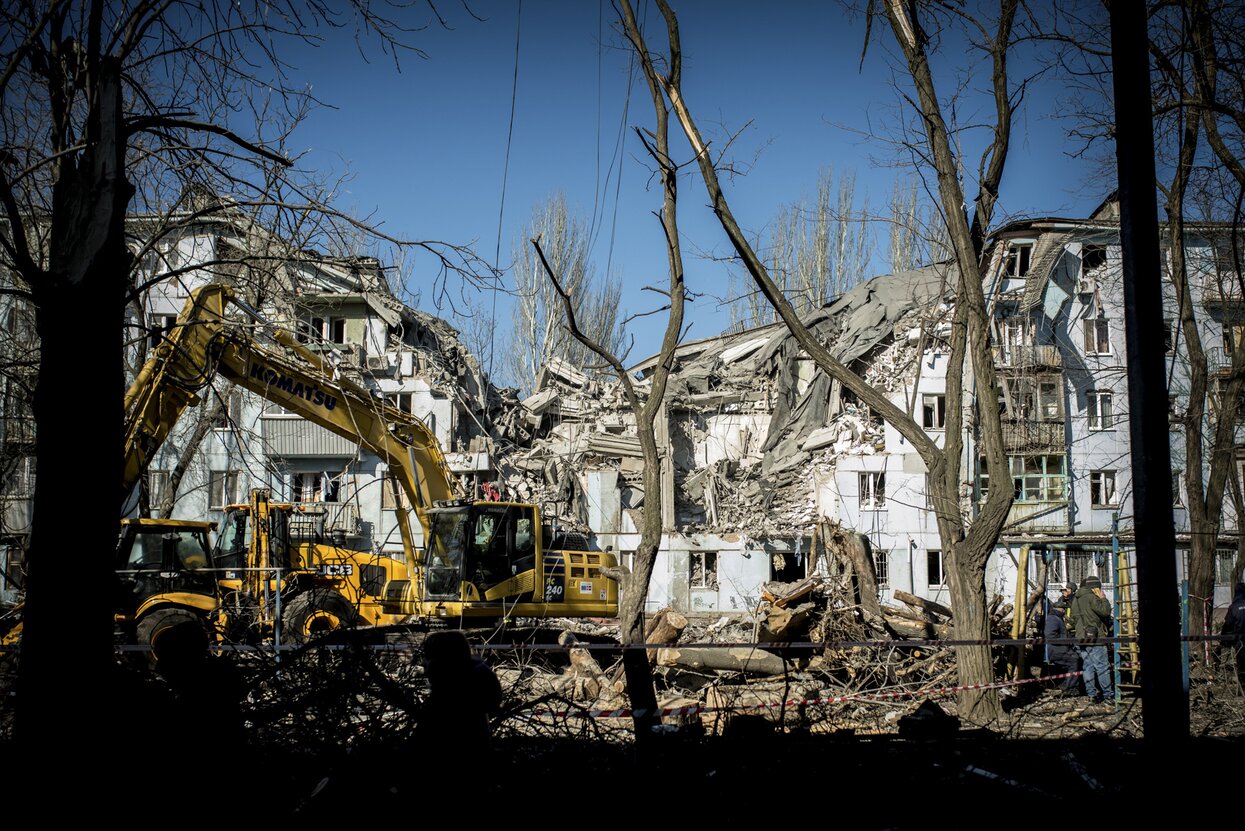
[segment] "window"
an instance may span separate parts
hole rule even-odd
[[[1180,409],[1179,396],[1174,394],[1168,396],[1168,414],[1169,422],[1176,423],[1182,420],[1183,416]]]
[[[1039,502],[1061,501],[1066,498],[1066,460],[1062,454],[1040,454],[1008,457],[1016,501]],[[986,460],[983,456],[979,461],[979,482],[980,496],[983,500],[988,496],[989,482]]]
[[[409,393],[387,393],[385,396],[388,404],[400,410],[405,413],[413,413],[413,394]]]
[[[1116,472],[1112,470],[1097,470],[1090,473],[1090,486],[1091,506],[1097,508],[1109,508],[1118,507],[1118,494],[1116,488]]]
[[[3,570],[0,574],[0,588],[7,590],[21,590],[24,586],[23,572],[24,556],[24,550],[13,537],[0,542],[0,561],[3,565]]]
[[[889,585],[889,552],[881,550],[874,550],[873,556],[878,587],[885,587]]]
[[[930,430],[940,430],[944,429],[946,398],[943,394],[925,394],[922,399],[923,427]]]
[[[1099,431],[1113,429],[1113,394],[1109,391],[1092,390],[1087,393],[1087,413],[1089,429]]]
[[[337,502],[339,494],[339,481],[322,473],[297,473],[293,475],[291,483],[294,501],[299,502]]]
[[[1027,315],[1012,315],[1002,318],[1002,332],[1004,346],[1011,350],[1020,347],[1032,345],[1034,340],[1032,318]]]
[[[945,585],[945,575],[942,551],[938,550],[927,550],[927,585],[931,587],[941,586]]]
[[[325,341],[335,344],[346,344],[346,319],[341,317],[325,317],[312,315],[306,317],[299,321],[298,328],[298,337],[301,342],[318,342]]]
[[[1033,243],[1011,243],[1008,248],[1005,261],[1004,270],[1005,275],[1011,277],[1024,277],[1029,272]]]
[[[689,584],[692,589],[703,589],[716,590],[718,586],[717,561],[717,552],[689,551]]]
[[[162,503],[168,491],[170,483],[170,472],[163,470],[148,470],[147,475],[147,485],[149,505],[154,509]]]
[[[1172,477],[1173,507],[1183,507],[1183,478],[1182,471],[1178,470],[1173,470]]]
[[[1222,586],[1233,586],[1240,580],[1245,578],[1235,575],[1236,550],[1231,548],[1216,548],[1215,553],[1215,584]]]
[[[1081,252],[1082,273],[1086,276],[1089,276],[1105,265],[1107,261],[1107,251],[1105,246],[1092,244],[1083,244]]]
[[[885,472],[860,472],[859,477],[859,509],[864,510],[877,510],[883,508],[885,504]]]
[[[209,509],[214,510],[221,510],[227,505],[241,502],[239,487],[240,481],[238,472],[233,471],[209,471]]]
[[[396,510],[399,504],[406,510],[410,510],[411,506],[408,496],[395,477],[391,474],[386,474],[381,481],[382,493],[382,510]]]
[[[1107,355],[1111,353],[1110,342],[1110,330],[1108,318],[1100,316],[1095,318],[1088,318],[1083,321],[1084,330],[1084,347],[1087,355]]]
[[[1006,405],[1005,413],[1007,418],[1019,420],[1062,421],[1061,383],[1054,379],[1044,380],[1025,377],[1005,379]]]
[[[149,346],[154,349],[162,340],[170,335],[176,324],[177,316],[169,314],[151,314],[149,328],[150,336]]]
[[[218,410],[213,410],[212,425],[213,429],[229,429],[240,425],[242,421],[243,394],[241,390],[235,389],[230,389],[223,398],[216,396],[216,403],[221,405]]]
[[[1165,353],[1170,354],[1175,353],[1176,332],[1176,321],[1169,319],[1164,319],[1163,323],[1164,331],[1164,343]]]

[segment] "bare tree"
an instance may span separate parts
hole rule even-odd
[[[866,278],[872,249],[872,242],[867,219],[867,203],[858,204],[858,192],[854,170],[841,175],[836,189],[832,170],[826,169],[819,174],[816,201],[811,206],[803,199],[782,207],[772,222],[767,240],[758,240],[754,247],[768,249],[768,269],[800,314],[819,308]],[[755,291],[750,276],[740,285],[732,274],[731,306],[732,322],[744,328],[771,322],[774,318],[773,308]]]
[[[953,148],[951,130],[944,118],[927,51],[931,41],[916,5],[890,0],[884,8],[913,86],[912,102],[923,128],[916,154],[927,160],[937,177],[940,206],[952,247],[957,299],[950,339],[952,357],[947,370],[946,446],[939,448],[913,419],[843,364],[809,332],[738,226],[719,181],[714,159],[693,118],[677,73],[657,75],[652,54],[640,52],[647,69],[655,74],[694,152],[713,209],[745,267],[801,345],[818,366],[890,423],[913,445],[926,465],[933,506],[948,565],[948,579],[954,606],[956,637],[969,643],[956,647],[961,684],[986,686],[994,680],[985,579],[986,566],[1010,509],[1013,494],[1010,488],[993,487],[975,518],[965,517],[960,510],[965,412],[970,408],[964,392],[975,386],[979,401],[997,401],[998,384],[989,343],[990,327],[981,278],[981,263],[986,233],[994,208],[1008,150],[1015,99],[1008,81],[1007,63],[1017,2],[1004,0],[992,29],[960,8],[942,10],[949,20],[965,22],[990,61],[994,118],[980,167],[974,213],[970,218],[960,179],[960,160]],[[999,408],[979,407],[976,427],[990,470],[1007,470]],[[996,690],[977,688],[960,692],[960,716],[980,724],[997,719],[1002,712]],[[677,22],[666,0],[656,0],[667,23],[671,56],[679,53]]]
[[[577,322],[587,336],[611,353],[617,353],[622,343],[620,320],[621,283],[615,279],[598,277],[591,262],[588,228],[570,213],[564,195],[556,194],[534,212],[530,222],[516,239],[513,251],[513,268],[516,289],[510,346],[506,351],[506,368],[512,381],[522,389],[531,391],[543,366],[552,358],[564,359],[580,369],[599,362],[591,350],[569,333],[563,321],[561,298],[529,252],[530,239],[539,239],[550,266],[573,305]]]
[[[115,712],[131,702],[113,683],[112,603],[115,575],[108,555],[116,539],[121,455],[124,378],[122,334],[128,298],[142,289],[142,266],[161,234],[145,233],[146,245],[129,237],[126,220],[131,212],[177,214],[181,221],[219,213],[221,204],[192,198],[194,194],[227,192],[274,227],[313,214],[361,225],[310,201],[280,146],[309,97],[285,85],[278,48],[287,37],[312,42],[319,32],[347,24],[396,59],[404,30],[377,12],[375,4],[344,4],[340,11],[318,3],[174,3],[142,0],[126,3],[18,0],[0,12],[4,60],[0,75],[0,202],[7,225],[0,239],[3,264],[14,276],[12,290],[26,297],[34,309],[40,345],[33,405],[38,476],[34,497],[17,702],[17,737],[23,748],[41,748],[64,734],[76,735],[76,752],[56,762],[75,766],[63,774],[104,789],[120,783],[106,775],[117,768],[111,757],[124,723]],[[78,489],[95,497],[76,501],[69,516],[60,484],[72,473]],[[448,269],[462,263],[463,250],[427,245]],[[65,607],[66,567],[83,590]],[[31,775],[51,776],[35,765]]]
[[[1177,306],[1183,356],[1188,360],[1188,398],[1178,417],[1182,424],[1190,550],[1189,563],[1190,629],[1193,634],[1209,633],[1216,572],[1217,543],[1222,527],[1228,479],[1236,476],[1234,454],[1245,387],[1245,344],[1233,342],[1245,321],[1234,310],[1245,296],[1241,278],[1240,194],[1245,193],[1245,170],[1240,157],[1245,129],[1245,108],[1241,97],[1245,75],[1240,61],[1245,57],[1245,30],[1224,3],[1189,0],[1180,5],[1157,4],[1150,17],[1150,54],[1155,65],[1154,86],[1157,140],[1171,177],[1159,184],[1167,220],[1168,263]],[[1188,254],[1192,190],[1199,189],[1202,202],[1234,214],[1232,222],[1210,241],[1219,255],[1209,263],[1193,261]],[[1202,317],[1211,314],[1209,303],[1224,308],[1225,344],[1232,346],[1225,362],[1223,349],[1204,345]],[[1209,198],[1208,168],[1216,166],[1229,172],[1234,185],[1225,198]]]

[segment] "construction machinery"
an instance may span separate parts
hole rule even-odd
[[[162,631],[183,623],[199,624],[210,630],[216,629],[219,610],[217,575],[213,568],[211,534],[216,525],[211,522],[172,519],[122,518],[115,563],[120,593],[116,603],[115,623],[125,642],[152,645]]]
[[[296,639],[348,623],[375,624],[445,621],[464,626],[509,617],[616,617],[618,585],[600,571],[615,564],[608,552],[546,549],[549,532],[538,505],[466,499],[461,494],[434,433],[418,418],[394,407],[340,371],[333,361],[316,353],[242,301],[231,287],[212,283],[193,290],[180,316],[155,349],[126,394],[126,454],[121,498],[125,500],[179,418],[215,378],[223,378],[372,452],[388,467],[387,485],[400,488],[423,531],[423,546],[417,546],[407,510],[394,491],[402,557],[392,557],[321,542],[293,544],[284,530],[294,509],[255,495],[245,510],[231,510],[218,540],[217,555],[222,565],[244,570],[222,585],[236,606],[258,604],[258,620],[274,614],[264,604],[282,605],[281,620],[289,623]]]

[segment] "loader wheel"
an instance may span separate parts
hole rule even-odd
[[[345,627],[355,625],[359,616],[352,604],[338,592],[330,589],[311,589],[293,598],[281,613],[282,638],[293,643],[304,643],[317,636]]]
[[[180,608],[164,608],[152,611],[138,622],[136,632],[137,644],[151,647],[151,661],[153,666],[162,660],[178,661],[202,653],[208,647],[209,635],[202,617],[194,612]]]

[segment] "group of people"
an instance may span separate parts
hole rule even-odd
[[[1059,600],[1047,603],[1043,632],[1047,649],[1046,663],[1055,673],[1064,675],[1060,688],[1065,696],[1087,695],[1091,703],[1103,703],[1114,698],[1107,643],[1087,642],[1078,644],[1050,642],[1073,639],[1091,639],[1109,637],[1113,634],[1112,608],[1103,591],[1101,580],[1092,575],[1085,578],[1079,587],[1074,582],[1063,586]]]

